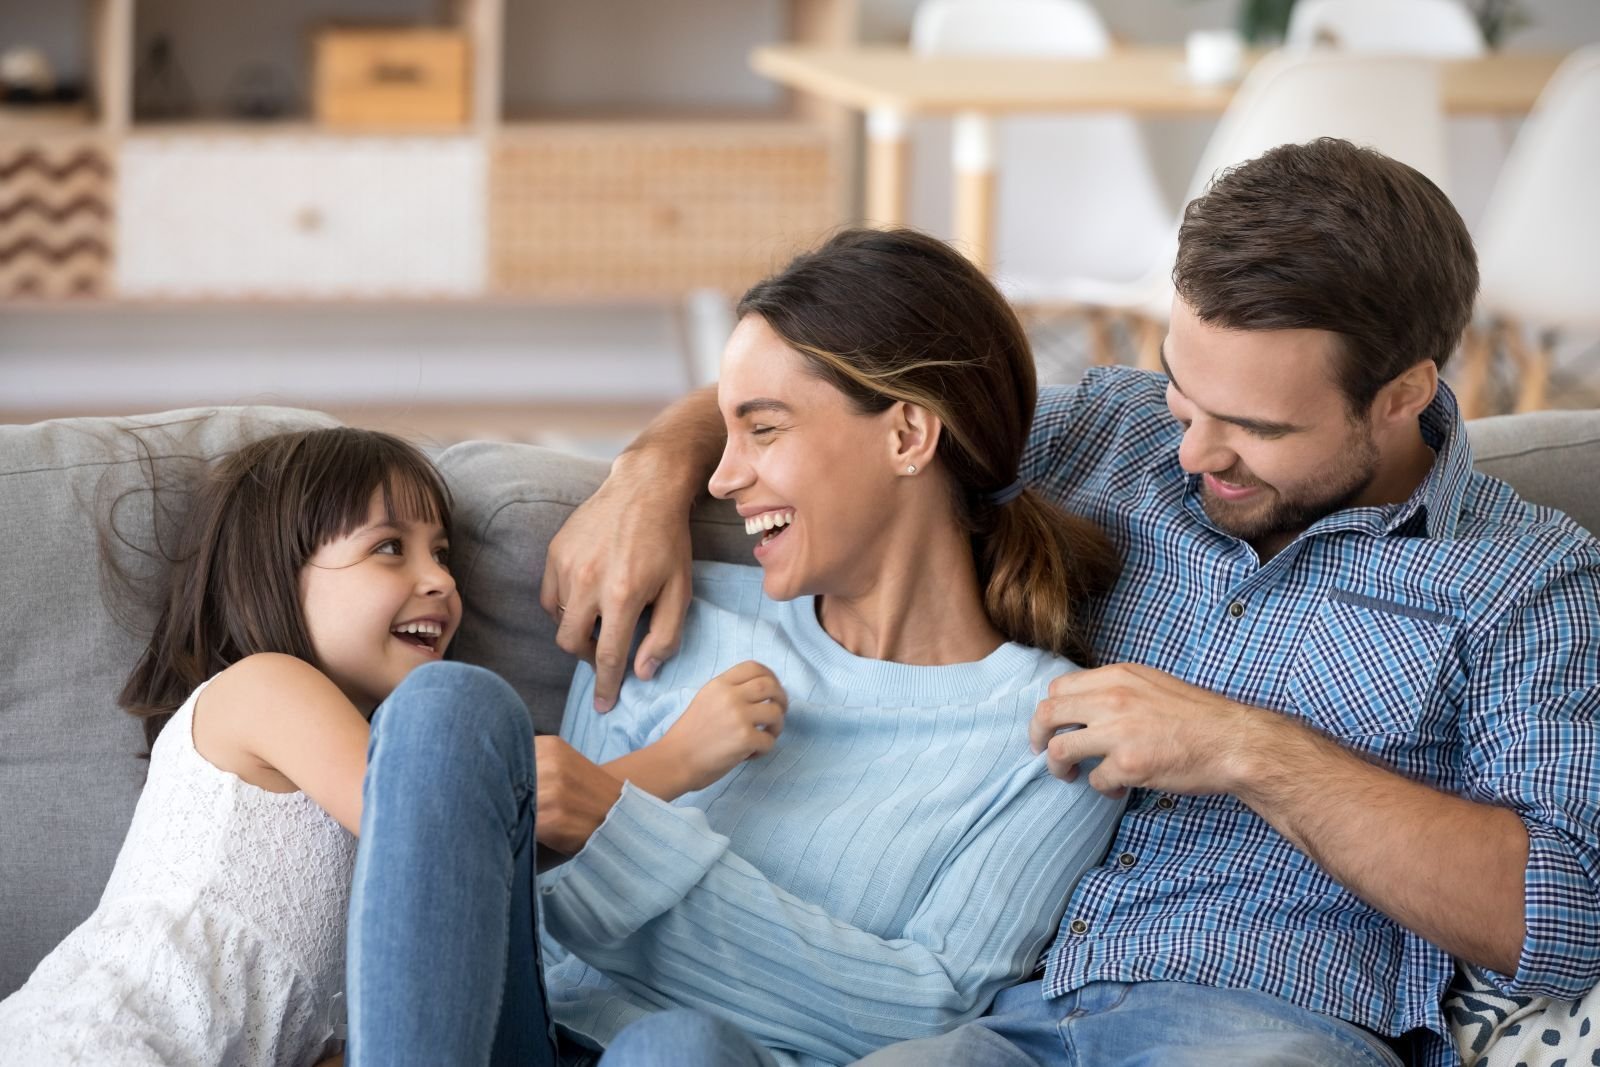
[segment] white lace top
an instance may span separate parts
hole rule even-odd
[[[337,1049],[334,1034],[342,1025],[345,917],[356,839],[303,793],[277,794],[253,786],[207,762],[194,748],[191,717],[203,683],[168,722],[153,747],[148,778],[109,882],[96,911],[39,964],[26,985],[0,1004],[0,1061],[34,1065],[311,1065]]]

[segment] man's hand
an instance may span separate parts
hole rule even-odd
[[[1371,763],[1324,734],[1288,716],[1237,703],[1150,668],[1125,663],[1055,678],[1029,727],[1034,750],[1048,750],[1051,772],[1071,781],[1083,760],[1102,758],[1088,780],[1100,792],[1116,796],[1135,786],[1179,794],[1230,794],[1244,803],[1343,886],[1404,926],[1456,956],[1507,974],[1515,972],[1525,934],[1524,873],[1530,848],[1528,832],[1516,812],[1446,794]],[[1348,803],[1330,803],[1328,798],[1350,798]]]
[[[713,389],[700,389],[667,409],[615,462],[600,489],[576,510],[551,541],[541,582],[540,605],[557,624],[557,643],[563,650],[593,662],[596,671],[595,710],[605,712],[614,706],[626,668],[629,645],[644,607],[653,604],[649,631],[640,644],[633,666],[639,678],[651,679],[661,663],[677,652],[691,594],[692,552],[688,523],[692,503],[703,490],[726,440]]]
[[[537,775],[536,804],[536,841],[568,856],[579,852],[604,820],[621,795],[623,783],[581,754],[564,740],[555,736],[540,736],[535,739]]]
[[[773,672],[759,662],[745,661],[714,678],[700,689],[683,714],[657,743],[664,756],[680,768],[685,792],[706,788],[743,761],[768,754],[781,733],[789,699]]]
[[[653,604],[649,632],[641,643],[632,668],[640,678],[650,679],[663,661],[677,652],[692,586],[692,559],[688,522],[689,502],[637,477],[619,465],[594,495],[580,506],[551,540],[540,590],[540,605],[557,623],[557,644],[564,650],[594,663],[596,674],[594,705],[602,713],[613,708],[627,665],[627,651],[644,606]],[[594,636],[596,621],[600,623],[598,641]]]
[[[1130,664],[1120,664],[1058,676],[1051,684],[1029,727],[1034,751],[1048,751],[1051,772],[1068,781],[1075,780],[1080,763],[1098,756],[1101,762],[1089,773],[1089,785],[1108,796],[1123,796],[1129,788],[1146,788],[1191,795],[1236,792],[1242,770],[1236,757],[1245,749],[1247,733],[1265,725],[1272,713],[1242,705],[1151,668]]]

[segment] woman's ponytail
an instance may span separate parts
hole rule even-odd
[[[1055,652],[1084,665],[1090,665],[1092,622],[1088,615],[1090,601],[1109,592],[1120,571],[1120,559],[1106,535],[1090,521],[1057,508],[1033,490],[1026,490],[1010,502],[989,506],[988,529],[975,536],[985,609],[992,623],[1010,640]]]

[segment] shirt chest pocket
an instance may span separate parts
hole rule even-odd
[[[1336,735],[1380,735],[1413,732],[1436,685],[1458,623],[1442,613],[1334,589],[1312,621],[1292,663],[1287,690],[1288,699],[1308,721]]]

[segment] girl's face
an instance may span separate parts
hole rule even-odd
[[[837,388],[808,372],[802,356],[793,351],[758,314],[741,320],[725,348],[717,397],[727,429],[727,446],[708,487],[713,496],[732,501],[758,538],[754,553],[764,570],[764,591],[777,600],[812,594],[854,596],[866,591],[880,572],[882,536],[893,518],[894,480],[890,459],[896,441],[887,417],[860,414]]]
[[[448,546],[442,526],[435,522],[388,520],[381,488],[373,492],[366,522],[358,529],[319,547],[300,572],[300,594],[306,625],[321,668],[363,713],[371,713],[417,665],[441,659],[460,622],[461,602],[448,566]]]

